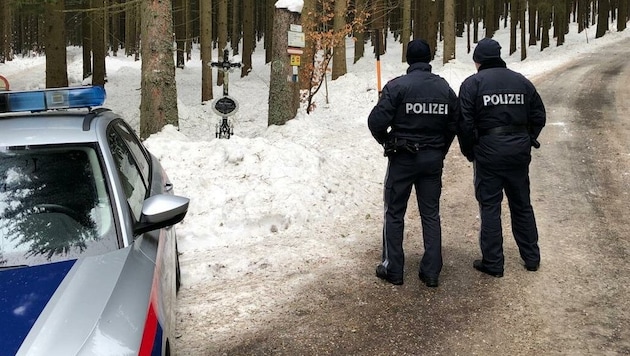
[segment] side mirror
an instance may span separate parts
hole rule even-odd
[[[134,233],[139,234],[173,225],[178,223],[183,220],[187,212],[190,200],[184,197],[167,194],[159,194],[148,198],[144,201],[140,221],[134,228]]]

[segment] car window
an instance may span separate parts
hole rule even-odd
[[[0,147],[0,266],[33,265],[75,258],[81,256],[101,254],[118,248],[111,206],[107,187],[96,148],[91,145],[48,145],[38,146]]]
[[[137,163],[136,159],[128,145],[129,141],[124,139],[122,134],[112,126],[107,131],[108,144],[116,164],[116,169],[130,209],[136,221],[139,221],[144,200],[147,196],[148,186],[147,182],[143,176],[143,167]]]
[[[122,121],[116,121],[114,124],[121,138],[129,149],[141,174],[146,186],[150,186],[150,163],[148,155],[136,136],[131,129]]]

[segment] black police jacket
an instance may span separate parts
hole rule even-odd
[[[483,164],[491,164],[496,167],[520,166],[531,162],[531,148],[533,140],[537,139],[546,122],[546,114],[544,105],[540,96],[532,83],[522,75],[507,68],[503,60],[498,59],[492,62],[482,64],[477,73],[465,79],[461,85],[459,95],[461,114],[457,124],[460,149],[470,162],[474,160]],[[522,132],[502,133],[491,133],[499,127],[523,128]]]
[[[403,139],[422,147],[432,147],[443,150],[445,156],[456,134],[456,122],[459,115],[459,103],[456,95],[445,79],[431,72],[431,64],[419,62],[409,66],[406,74],[391,80],[384,87],[378,102],[369,115],[368,120],[368,126],[374,138],[381,144],[398,139]]]

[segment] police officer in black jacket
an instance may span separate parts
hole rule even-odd
[[[473,268],[492,276],[502,277],[504,272],[503,239],[501,221],[501,205],[504,191],[508,200],[513,234],[526,270],[537,271],[540,263],[540,253],[538,243],[538,233],[530,197],[529,165],[531,160],[531,147],[539,147],[537,139],[546,121],[545,107],[534,85],[522,75],[507,68],[500,55],[501,46],[494,39],[484,38],[476,46],[473,56],[478,72],[466,79],[461,85],[459,94],[461,113],[458,123],[458,139],[462,153],[473,163],[475,195],[479,203],[481,223],[480,244],[482,259],[473,261]]]
[[[368,117],[368,127],[378,143],[383,145],[388,159],[388,166],[384,185],[384,196],[385,216],[384,220],[382,261],[376,269],[376,276],[396,285],[403,284],[404,259],[403,246],[404,218],[412,188],[415,187],[421,219],[425,251],[419,265],[419,277],[428,287],[437,287],[439,275],[442,269],[441,230],[439,207],[443,161],[456,133],[456,122],[459,112],[457,96],[446,81],[439,76],[431,73],[430,61],[432,57],[429,45],[423,40],[413,40],[408,45],[406,57],[409,65],[407,73],[388,82],[384,87],[378,102]]]

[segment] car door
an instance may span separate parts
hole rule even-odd
[[[108,129],[107,137],[109,146],[116,165],[116,171],[121,183],[127,204],[128,211],[123,219],[127,220],[132,231],[142,218],[142,210],[145,199],[153,195],[164,193],[166,187],[170,187],[167,176],[156,158],[152,156],[142,144],[131,128],[122,120],[114,120]],[[164,349],[168,347],[168,337],[171,333],[171,326],[174,314],[176,267],[176,242],[173,227],[167,227],[162,229],[147,232],[138,235],[132,232],[134,241],[140,251],[154,261],[155,267],[152,277],[153,283],[150,293],[146,325],[143,337],[143,347],[146,340],[153,340],[153,347],[160,347]]]

